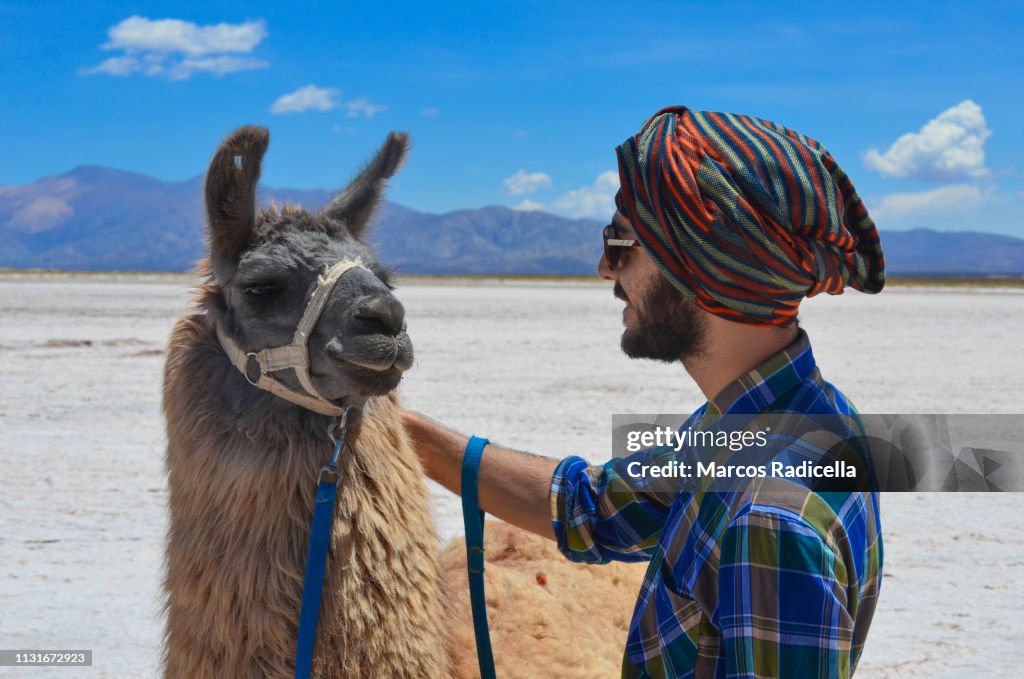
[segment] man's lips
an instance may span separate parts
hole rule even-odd
[[[625,293],[623,288],[617,280],[613,287],[613,295],[618,299],[625,302],[628,306],[630,303],[630,301]]]

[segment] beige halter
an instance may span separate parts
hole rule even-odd
[[[314,290],[290,344],[273,348],[267,348],[257,352],[244,352],[232,338],[225,333],[219,323],[216,328],[219,341],[232,363],[252,385],[269,392],[278,397],[317,413],[333,416],[340,416],[344,410],[319,394],[310,379],[308,345],[309,337],[318,320],[335,285],[345,273],[356,267],[368,270],[360,260],[341,260],[319,277]],[[293,367],[305,394],[298,392],[272,377],[270,373]],[[250,374],[253,361],[259,367],[259,377],[254,381]]]

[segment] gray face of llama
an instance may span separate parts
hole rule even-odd
[[[407,136],[392,132],[373,160],[322,212],[315,214],[293,207],[260,211],[257,206],[256,187],[270,134],[264,128],[244,127],[234,132],[218,148],[208,170],[205,188],[213,278],[219,291],[209,309],[216,324],[245,353],[289,345],[321,276],[340,261],[357,261],[362,264],[345,272],[327,295],[323,309],[308,338],[309,377],[317,395],[339,406],[361,405],[367,398],[393,390],[414,359],[411,342],[405,330],[404,309],[391,292],[389,277],[362,240],[386,181],[398,168],[407,148]],[[277,371],[272,376],[297,393],[306,393],[294,369]]]

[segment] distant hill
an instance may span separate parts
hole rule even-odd
[[[53,269],[186,271],[203,255],[205,229],[200,177],[180,182],[164,182],[138,174],[92,166],[81,166],[67,173],[20,186],[0,188],[0,267]],[[371,237],[382,262],[405,273],[488,274],[593,274],[600,251],[600,221],[586,219],[572,220],[541,212],[527,212],[498,207],[430,214],[386,202],[378,213]],[[882,232],[889,275],[1024,275],[1024,239],[978,232],[941,232],[919,229]],[[262,199],[301,204],[313,208],[325,205],[334,194],[325,190],[280,189],[263,186],[260,192]]]
[[[881,232],[888,275],[937,275],[941,276],[960,275],[1024,275],[1024,239],[1004,235],[978,232],[943,232],[926,229],[913,229],[905,231],[887,231]]]

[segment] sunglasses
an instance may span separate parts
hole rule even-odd
[[[623,239],[619,238],[614,224],[608,224],[603,230],[604,255],[610,271],[614,271],[619,265],[621,256],[626,249],[641,246],[637,239]]]

